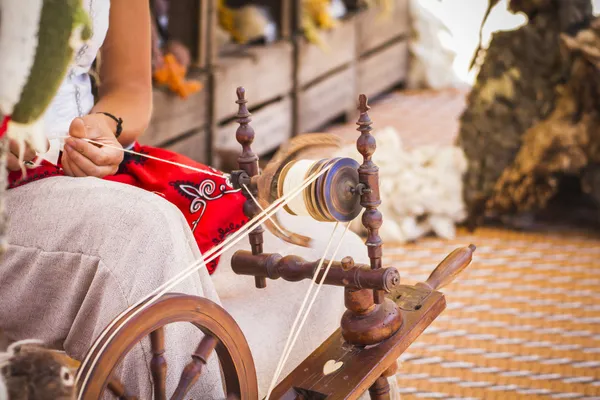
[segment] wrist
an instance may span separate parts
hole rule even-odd
[[[121,134],[123,130],[123,122],[122,118],[116,116],[110,113],[100,111],[95,114],[103,116],[108,125],[115,136],[118,139]]]

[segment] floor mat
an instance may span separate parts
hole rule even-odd
[[[580,233],[538,234],[486,228],[472,234],[462,233],[454,240],[426,239],[411,245],[385,244],[386,265],[398,267],[404,280],[410,283],[425,280],[429,273],[444,256],[455,248],[473,243],[477,245],[476,257],[470,267],[452,284],[445,289],[448,305],[447,309],[407,351],[401,358],[401,369],[397,377],[403,399],[424,398],[449,399],[520,399],[543,398],[600,399],[600,250],[600,238]]]

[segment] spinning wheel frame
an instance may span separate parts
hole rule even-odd
[[[134,399],[112,375],[115,369],[134,346],[147,336],[151,337],[153,357],[151,363],[154,387],[154,395],[157,400],[166,399],[165,386],[167,367],[166,361],[162,355],[164,351],[164,327],[172,323],[187,322],[194,324],[205,335],[182,374],[178,389],[172,399],[184,399],[185,388],[189,389],[200,375],[208,357],[197,353],[201,352],[211,354],[213,347],[219,359],[223,373],[228,398],[238,398],[242,400],[256,400],[258,391],[255,366],[249,346],[241,330],[233,318],[225,310],[215,303],[205,298],[180,294],[167,294],[143,311],[128,323],[123,328],[111,341],[91,373],[94,377],[83,390],[82,399],[87,400],[97,400],[108,389],[121,399]],[[119,319],[124,320],[130,313]]]
[[[350,257],[330,264],[330,273],[317,269],[321,263],[306,261],[298,257],[263,253],[263,229],[259,224],[248,233],[251,251],[239,251],[234,254],[231,267],[237,274],[254,276],[257,289],[266,287],[267,279],[301,280],[322,274],[325,284],[344,287],[344,300],[347,309],[337,330],[291,373],[278,384],[271,393],[275,399],[327,398],[336,399],[353,399],[368,389],[372,399],[389,400],[389,388],[386,378],[395,373],[397,358],[445,308],[445,298],[438,290],[453,280],[471,261],[475,246],[457,249],[438,265],[427,281],[413,286],[402,285],[396,268],[382,266],[382,241],[378,233],[384,218],[377,209],[380,203],[378,169],[371,159],[377,144],[372,134],[366,95],[359,98],[359,111],[357,148],[363,157],[363,163],[337,158],[320,160],[314,163],[311,172],[331,167],[326,174],[317,178],[302,194],[310,214],[318,220],[350,221],[364,209],[362,221],[368,232],[366,244],[371,265],[356,265]],[[93,377],[82,389],[82,400],[96,400],[108,388],[121,399],[134,400],[117,381],[111,379],[111,375],[128,352],[146,336],[151,335],[153,356],[151,365],[154,379],[155,399],[165,399],[166,362],[164,358],[164,326],[176,322],[191,322],[206,335],[192,355],[192,360],[185,368],[173,399],[183,399],[186,391],[198,378],[211,352],[215,350],[221,363],[228,398],[255,400],[258,396],[257,377],[252,355],[244,335],[234,320],[224,309],[207,299],[179,294],[166,294],[146,308],[143,303],[118,318],[109,332],[118,332],[103,339],[91,354],[91,359],[99,358],[92,370],[86,363],[81,375]],[[281,197],[280,189],[294,152],[279,156],[260,175],[257,156],[251,150],[254,135],[243,88],[238,88],[237,140],[243,147],[238,162],[241,169],[231,174],[232,185],[242,189],[246,199],[243,212],[250,218],[258,216],[263,205]],[[333,361],[340,363],[343,373],[324,373],[324,365]],[[302,245],[306,238],[285,234],[280,237]]]

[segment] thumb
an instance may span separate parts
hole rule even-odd
[[[75,118],[72,122],[69,129],[69,135],[73,137],[80,138],[86,138],[86,132],[87,130],[84,122],[82,118]]]

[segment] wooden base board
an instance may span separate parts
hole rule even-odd
[[[298,96],[298,132],[301,133],[313,132],[327,123],[340,116],[347,114],[356,108],[357,101],[355,92],[356,82],[356,76],[355,69],[351,67],[347,67],[341,71],[337,72],[300,92]]]
[[[280,100],[260,108],[254,112],[250,109],[252,121],[250,124],[253,128],[256,134],[252,147],[253,151],[258,155],[262,155],[275,149],[287,140],[292,136],[292,102],[290,96],[286,96]],[[213,140],[213,149],[216,153],[233,151],[238,152],[242,149],[236,139],[236,131],[239,125],[235,121],[231,121],[215,129]]]
[[[357,83],[359,93],[372,97],[380,94],[403,82],[406,78],[408,73],[408,62],[409,56],[407,40],[399,40],[399,41],[359,61],[357,69]]]
[[[215,81],[214,115],[215,121],[221,121],[234,116],[237,112],[236,97],[236,87],[243,86],[246,90],[246,97],[248,101],[248,107],[252,108],[276,98],[287,94],[291,92],[293,81],[293,53],[292,44],[285,42],[279,42],[264,46],[258,46],[245,50],[241,54],[220,57],[214,73]]]
[[[151,121],[149,126],[145,133],[141,136],[140,141],[142,144],[158,146],[183,134],[202,127],[206,125],[208,121],[208,115],[207,111],[208,97],[207,78],[206,73],[191,77],[200,81],[204,86],[202,90],[186,99],[181,99],[174,93],[162,88],[155,88],[153,92],[153,112]]]
[[[274,389],[271,398],[276,399],[296,399],[300,393],[311,394],[309,398],[333,400],[344,400],[357,399],[382,375],[419,336],[445,308],[446,304],[444,295],[439,292],[432,292],[417,311],[402,311],[403,321],[402,328],[391,337],[378,345],[362,348],[347,344],[342,337],[340,328],[334,333],[304,361],[295,369]],[[342,363],[341,367],[331,374],[325,375],[322,368],[331,360]]]

